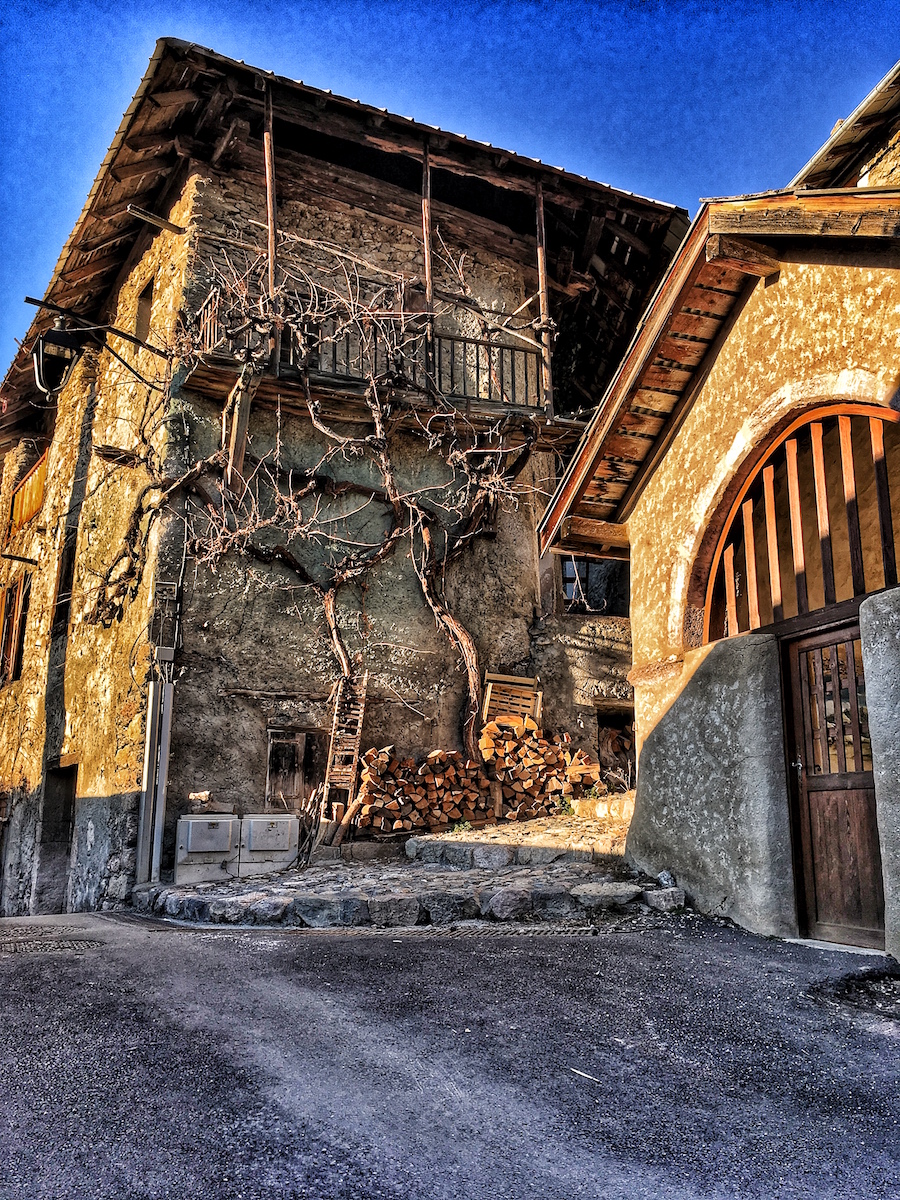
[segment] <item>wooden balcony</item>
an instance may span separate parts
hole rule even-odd
[[[13,493],[7,535],[7,540],[11,539],[28,521],[40,511],[43,503],[47,473],[48,452],[45,452],[20,482]]]
[[[345,325],[330,317],[303,329],[302,338],[291,327],[283,330],[277,372],[286,381],[308,375],[311,382],[324,384],[331,390],[342,385],[355,389],[367,385],[372,379],[405,390],[452,401],[473,401],[516,408],[543,409],[540,347],[507,341],[462,336],[436,330],[430,350],[425,316],[418,314],[404,318],[382,318],[363,331],[357,323]],[[268,336],[266,321],[250,321],[230,330],[222,318],[218,293],[213,291],[204,304],[199,317],[200,351],[208,360],[233,359],[262,347],[262,338]]]

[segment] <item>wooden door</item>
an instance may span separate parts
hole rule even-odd
[[[797,843],[799,908],[807,936],[840,943],[884,948],[884,897],[864,678],[858,624],[809,635],[787,645],[790,684],[789,729]]]
[[[46,770],[37,874],[31,912],[36,915],[62,913],[66,911],[76,793],[77,766]]]

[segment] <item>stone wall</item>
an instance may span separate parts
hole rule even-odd
[[[724,641],[686,654],[665,715],[645,738],[640,757],[634,815],[627,839],[627,855],[642,869],[654,875],[668,868],[700,910],[728,917],[761,934],[797,936],[780,691],[780,668],[777,638],[753,635]]]
[[[170,380],[164,360],[119,342],[115,348],[156,390],[106,353],[85,356],[60,399],[44,510],[18,537],[13,550],[41,561],[34,578],[22,681],[0,689],[0,756],[8,811],[1,913],[27,912],[39,857],[45,765],[78,766],[68,905],[71,910],[101,907],[126,898],[133,883],[150,650],[148,632],[156,581],[184,578],[184,643],[179,653],[168,805],[169,837],[190,791],[210,791],[245,812],[262,807],[266,774],[267,727],[330,728],[329,694],[338,672],[318,600],[283,570],[233,553],[210,569],[185,558],[185,516],[199,506],[178,494],[150,527],[148,557],[108,627],[85,621],[150,477],[142,458],[171,479],[219,447],[222,406],[192,390],[183,373]],[[615,676],[611,693],[622,692],[627,630],[578,620],[563,633],[560,653],[545,640],[552,623],[531,636],[543,600],[559,590],[553,571],[539,570],[534,526],[553,483],[553,457],[535,454],[519,479],[519,494],[498,517],[495,536],[478,542],[446,572],[444,595],[477,642],[482,670],[546,676],[548,709],[555,727],[581,733],[587,749],[596,744],[592,688],[607,669]],[[460,722],[468,689],[456,652],[437,628],[423,599],[405,543],[364,580],[341,590],[336,610],[351,658],[370,674],[364,745],[395,744],[404,755],[460,746]],[[183,315],[193,313],[209,291],[211,255],[221,257],[227,239],[262,244],[263,191],[191,165],[183,191],[165,214],[187,233],[147,231],[109,308],[108,320],[125,331],[135,329],[138,299],[153,280],[150,342],[167,349],[181,342]],[[422,276],[422,245],[412,229],[352,212],[291,201],[280,206],[279,225],[289,237],[341,243],[366,255],[375,268]],[[279,446],[284,465],[306,469],[320,462],[327,445],[308,420],[259,404],[251,412],[247,461],[259,460]],[[484,306],[496,312],[514,310],[525,298],[525,271],[471,247],[464,250],[466,283]],[[399,435],[396,456],[401,486],[443,488],[448,470],[419,437]],[[66,531],[75,539],[76,561],[69,629],[50,636],[60,557]],[[375,506],[355,514],[356,501],[335,502],[328,515],[370,542],[384,519]],[[0,513],[8,511],[9,495],[40,447],[24,446],[6,460]],[[363,462],[342,459],[332,465],[337,477],[375,483]],[[464,247],[449,247],[435,264],[438,287],[454,283],[449,258],[461,259]],[[113,463],[97,446],[124,450],[132,460]],[[320,543],[311,547],[310,569],[327,553]],[[455,331],[478,332],[464,315]],[[161,403],[170,390],[171,411]]]
[[[900,589],[895,588],[864,601],[860,608],[860,628],[875,784],[877,821],[880,841],[885,900],[886,951],[900,960]]]

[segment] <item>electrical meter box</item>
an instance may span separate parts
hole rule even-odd
[[[241,822],[239,875],[244,877],[284,870],[294,865],[297,858],[299,841],[299,821],[297,817],[289,814],[260,814],[245,816]]]
[[[176,885],[204,882],[224,882],[239,875],[240,821],[235,815],[212,815],[189,815],[180,818],[177,823],[176,854],[174,881]]]

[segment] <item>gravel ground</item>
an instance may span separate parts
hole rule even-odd
[[[900,1022],[817,998],[814,989],[876,960],[762,939],[698,916],[669,914],[656,928],[634,929],[625,919],[598,936],[371,933],[192,928],[133,918],[88,916],[0,921],[0,1196],[5,1200],[164,1200],[300,1200],[600,1200],[777,1200],[897,1197],[900,1168]],[[51,952],[3,952],[2,945],[53,943]]]

